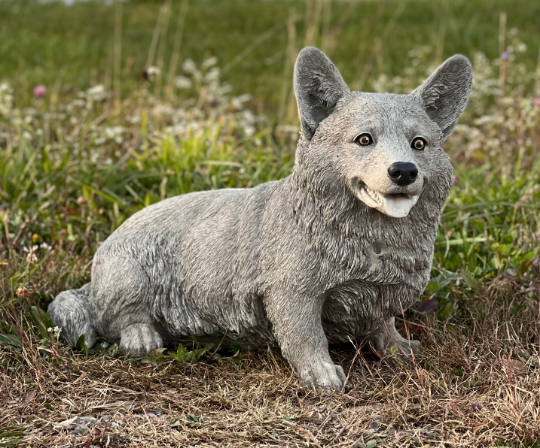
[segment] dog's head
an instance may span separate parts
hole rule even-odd
[[[297,98],[304,144],[297,160],[297,164],[307,164],[314,176],[329,172],[338,173],[338,179],[352,195],[366,205],[394,218],[405,217],[415,205],[428,182],[437,182],[433,177],[442,172],[441,167],[448,166],[447,175],[451,175],[451,168],[447,157],[441,147],[454,128],[467,103],[472,86],[472,71],[470,63],[464,56],[457,55],[448,59],[420,86],[409,95],[382,94],[351,92],[333,63],[318,49],[310,47],[300,51],[295,67],[294,86]]]

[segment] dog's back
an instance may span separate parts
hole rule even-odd
[[[94,258],[92,273],[93,285],[90,300],[102,324],[102,335],[118,342],[126,317],[134,318],[126,309],[141,308],[136,314],[144,314],[160,324],[167,343],[177,342],[194,336],[203,341],[207,339],[215,340],[226,334],[231,339],[253,347],[271,341],[271,337],[258,329],[265,328],[265,317],[260,300],[260,225],[266,204],[279,182],[272,182],[250,189],[230,189],[196,193],[168,199],[146,208],[129,219],[100,247]]]

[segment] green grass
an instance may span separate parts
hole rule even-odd
[[[195,87],[165,95],[163,77],[150,82],[141,79],[161,2],[134,2],[123,4],[121,73],[114,74],[115,15],[119,7],[96,3],[41,5],[29,2],[0,2],[0,78],[10,82],[0,85],[0,400],[0,446],[52,446],[92,442],[100,446],[188,446],[252,446],[257,443],[287,446],[423,446],[534,447],[540,442],[539,300],[540,265],[537,253],[540,212],[540,106],[533,101],[540,96],[540,73],[535,72],[540,38],[537,26],[540,4],[529,1],[409,1],[332,2],[331,13],[310,21],[305,2],[191,1],[180,59],[192,58],[204,74],[177,72],[192,79]],[[300,389],[290,368],[276,353],[247,353],[197,346],[159,351],[142,360],[124,357],[115,346],[80,352],[59,342],[44,311],[56,293],[88,282],[92,256],[101,242],[135,211],[165,198],[194,191],[253,186],[288,175],[292,170],[296,140],[295,102],[291,94],[291,59],[306,41],[306,24],[319,31],[314,43],[324,46],[353,87],[365,78],[364,88],[404,92],[416,86],[440,57],[460,52],[475,60],[475,96],[445,148],[453,160],[457,181],[446,204],[436,242],[432,277],[420,304],[405,313],[399,324],[427,348],[412,366],[392,366],[352,347],[335,347],[331,355],[350,372],[351,389],[333,397]],[[214,80],[206,79],[201,63],[214,54],[222,70],[270,28],[298,14],[295,40],[285,25]],[[502,10],[507,13],[506,45],[528,44],[524,52],[513,51],[504,76],[500,76],[499,21]],[[77,416],[111,417],[77,435],[55,424]],[[175,1],[165,45],[155,53],[163,55],[162,71],[167,72],[179,3]],[[103,83],[106,99],[93,99],[87,88]],[[32,88],[44,83],[49,91],[44,98],[32,98]],[[246,93],[253,95],[245,109],[233,96]],[[115,97],[115,78],[121,82],[121,98]],[[226,82],[234,88],[231,95],[222,90]],[[13,88],[14,105],[5,99]],[[482,63],[478,50],[488,55]]]
[[[330,13],[323,15],[321,28],[317,38],[309,43],[321,46],[342,70],[345,80],[353,85],[361,79],[366,65],[373,65],[369,75],[374,78],[383,73],[392,76],[402,75],[409,59],[406,52],[418,45],[429,45],[437,48],[444,58],[457,52],[470,56],[477,51],[484,52],[491,60],[499,54],[498,32],[500,13],[507,12],[507,28],[518,27],[522,41],[528,45],[525,61],[530,70],[535,67],[539,48],[538,23],[540,3],[527,0],[446,0],[424,1],[380,0],[382,1],[332,2]],[[13,2],[0,2],[0,76],[11,79],[16,87],[16,96],[21,105],[27,103],[34,85],[44,84],[64,92],[82,89],[98,83],[111,84],[114,54],[115,7],[97,3],[82,3],[69,7],[59,3],[40,5],[24,0]],[[267,31],[281,23],[269,37],[229,69],[225,78],[238,93],[253,93],[256,110],[270,111],[278,105],[283,82],[290,82],[289,75],[284,78],[289,38],[285,24],[290,17],[297,17],[295,38],[290,45],[298,51],[304,44],[306,23],[313,23],[306,16],[306,3],[298,0],[289,1],[193,0],[189,6],[181,57],[189,57],[199,63],[207,56],[217,56],[221,68],[230,63],[253,42]],[[140,76],[145,66],[154,29],[162,1],[136,2],[123,5],[122,42],[122,91],[125,96],[140,84]],[[163,48],[157,48],[153,63],[167,67],[171,57],[179,2],[174,2]],[[383,39],[381,48],[374,52],[376,39]]]

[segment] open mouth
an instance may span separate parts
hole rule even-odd
[[[406,217],[412,208],[418,201],[419,195],[410,195],[401,193],[393,194],[383,194],[372,189],[362,182],[357,182],[354,189],[357,197],[369,207],[376,209],[385,214],[391,217],[398,218]]]

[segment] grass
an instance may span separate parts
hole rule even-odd
[[[164,90],[175,25],[172,14],[165,45],[156,44],[155,55],[163,54],[162,74],[147,82],[138,77],[145,66],[160,3],[136,2],[123,4],[121,73],[113,54],[119,44],[118,7],[92,3],[71,6],[0,2],[0,17],[11,17],[0,30],[0,70],[8,81],[0,84],[0,400],[0,446],[359,446],[414,446],[537,447],[540,442],[540,329],[538,236],[540,199],[537,155],[540,145],[539,72],[536,68],[539,37],[534,25],[539,6],[532,2],[408,2],[406,9],[393,2],[332,3],[330,21],[315,18],[318,3],[284,2],[191,2],[177,72],[187,89]],[[157,352],[143,359],[127,358],[114,346],[75,351],[61,343],[44,310],[58,292],[85,284],[89,279],[92,254],[110,233],[137,210],[164,198],[199,190],[252,186],[288,175],[292,168],[296,138],[287,59],[318,32],[317,43],[326,45],[348,81],[365,79],[366,90],[407,92],[416,86],[441,56],[460,51],[475,61],[475,95],[446,148],[453,160],[457,181],[446,205],[436,244],[432,278],[420,303],[400,318],[400,326],[422,342],[426,350],[410,365],[394,365],[353,344],[333,347],[332,355],[349,373],[349,387],[339,395],[328,395],[299,388],[293,371],[276,352],[243,353],[231,347],[181,347]],[[297,14],[296,30],[285,26],[256,47],[248,46],[276,24]],[[43,82],[49,89],[45,98],[31,97],[32,87]],[[502,36],[509,60],[496,60]],[[499,32],[500,11],[507,11],[505,33]],[[195,66],[184,63],[187,56],[196,61]],[[519,32],[510,29],[519,22]]]
[[[519,27],[522,41],[528,45],[525,62],[530,70],[534,69],[539,48],[537,20],[540,10],[538,2],[523,0],[474,0],[437,1],[412,0],[405,3],[395,0],[351,2],[333,1],[318,19],[306,11],[314,8],[319,0],[264,1],[206,0],[190,2],[180,53],[182,58],[189,57],[198,63],[210,56],[218,57],[220,67],[228,67],[227,80],[232,85],[236,94],[252,93],[255,110],[267,113],[278,107],[284,82],[283,75],[291,61],[287,47],[292,46],[294,55],[306,44],[318,44],[341,67],[345,79],[354,86],[360,82],[367,67],[374,79],[381,74],[400,76],[409,59],[407,52],[417,45],[433,45],[439,59],[457,53],[469,55],[482,50],[491,60],[499,55],[498,27],[501,12],[506,12],[508,28]],[[114,52],[115,8],[99,2],[81,3],[68,7],[58,3],[38,5],[29,0],[0,1],[0,17],[6,18],[0,31],[0,73],[14,82],[17,102],[27,104],[34,86],[40,84],[53,87],[63,93],[97,84],[112,85]],[[123,94],[128,94],[140,84],[140,76],[149,58],[149,48],[163,1],[136,1],[123,6],[121,71]],[[171,58],[177,17],[181,2],[173,2],[171,11],[165,18],[167,31],[163,30],[163,48],[157,46],[151,64],[162,66],[166,71]],[[236,59],[253,42],[272,29],[271,33],[243,57]],[[292,41],[285,22],[294,17],[296,39]],[[306,41],[306,28],[319,25],[318,32]]]

